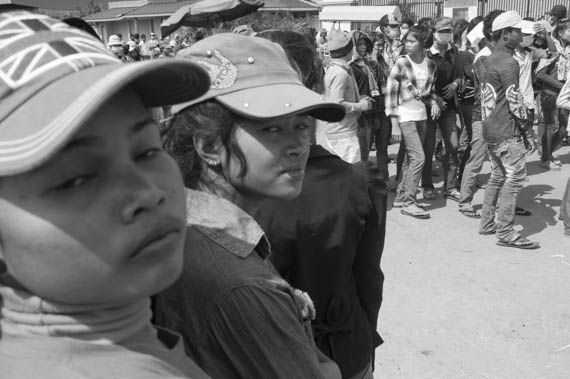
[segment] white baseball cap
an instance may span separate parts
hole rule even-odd
[[[492,32],[500,30],[511,27],[512,28],[521,29],[527,26],[521,16],[515,11],[507,11],[497,16],[493,22],[492,27]]]

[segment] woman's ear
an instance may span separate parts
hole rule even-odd
[[[224,149],[222,144],[218,137],[214,143],[206,143],[203,138],[194,135],[193,138],[194,145],[197,153],[204,162],[209,166],[214,167],[218,167],[222,165],[222,161],[224,154]]]

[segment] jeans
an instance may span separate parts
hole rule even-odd
[[[402,131],[402,143],[406,149],[406,155],[402,167],[402,177],[399,183],[397,191],[396,199],[404,202],[406,206],[416,202],[416,194],[425,160],[423,148],[423,144],[426,134],[426,120],[421,121],[403,122],[399,124]]]
[[[356,163],[361,161],[361,157],[359,141],[358,137],[355,132],[356,135],[338,139],[330,139],[329,143],[331,150],[331,152],[339,156],[340,158],[349,163]]]
[[[388,163],[388,150],[389,142],[391,135],[391,122],[390,120],[382,110],[378,115],[379,119],[379,124],[377,128],[373,131],[374,135],[374,139],[376,147],[376,154],[377,164],[380,171],[379,173],[380,179],[384,180],[387,182],[389,178]]]
[[[439,120],[433,120],[429,118],[427,124],[427,132],[424,144],[425,159],[425,163],[422,174],[422,188],[432,190],[434,189],[432,174],[432,163],[435,146],[436,130],[437,125],[439,125],[445,145],[446,151],[446,155],[444,163],[444,193],[449,193],[454,189],[458,189],[459,185],[457,177],[458,167],[458,159],[457,155],[458,143],[458,134],[456,124],[456,113],[455,109],[449,109],[441,113]]]
[[[564,233],[570,236],[570,179],[569,177],[561,204],[560,213],[561,214],[564,226]]]
[[[472,102],[463,102],[459,104],[459,111],[463,120],[463,123],[459,138],[458,151],[457,155],[458,155],[459,168],[458,169],[458,181],[461,183],[463,173],[468,159],[471,151],[470,147],[472,136],[472,116],[474,105]]]
[[[472,203],[474,195],[477,189],[477,176],[481,171],[485,159],[487,155],[487,144],[482,135],[482,121],[477,121],[472,124],[472,132],[469,157],[465,165],[461,183],[460,192],[459,209],[472,209]]]
[[[512,241],[520,236],[514,229],[514,221],[515,209],[518,195],[523,186],[526,176],[526,149],[521,138],[514,138],[495,145],[488,145],[489,156],[491,163],[491,175],[484,194],[480,233],[489,233],[496,231],[497,239],[505,241]],[[495,223],[495,213],[498,204],[498,211],[497,220]]]
[[[544,115],[545,130],[542,136],[541,144],[542,150],[541,160],[544,162],[550,161],[554,152],[567,135],[567,124],[568,122],[567,111],[556,108],[556,96],[548,93],[542,93],[541,96],[543,115]]]
[[[368,114],[362,113],[358,119],[358,136],[360,148],[361,157],[361,161],[367,161],[370,153],[372,131],[374,118]]]

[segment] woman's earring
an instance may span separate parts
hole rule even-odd
[[[212,168],[216,168],[222,165],[221,164],[219,161],[212,159],[213,160],[208,160],[207,163],[208,165],[214,167]]]

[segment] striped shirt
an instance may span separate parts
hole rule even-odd
[[[498,144],[510,139],[521,135],[517,124],[528,117],[523,97],[519,90],[520,67],[513,57],[513,50],[505,47],[498,47],[477,70],[480,75],[480,90],[483,127],[483,137],[488,144]]]

